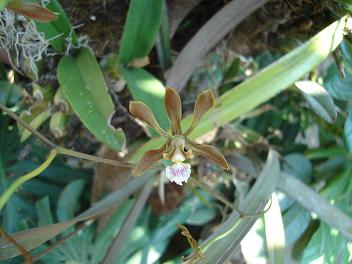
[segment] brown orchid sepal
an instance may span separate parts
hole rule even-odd
[[[166,167],[165,173],[168,179],[173,182],[180,185],[189,179],[191,172],[191,166],[185,161],[191,158],[193,153],[204,157],[213,161],[224,169],[229,170],[229,166],[226,160],[219,150],[213,146],[196,144],[187,137],[194,129],[208,110],[214,106],[215,101],[211,90],[207,90],[199,95],[196,100],[192,123],[190,127],[183,134],[181,126],[182,110],[180,95],[172,88],[167,88],[165,92],[164,103],[166,111],[171,127],[171,135],[160,127],[150,109],[144,104],[140,102],[131,101],[129,107],[130,113],[139,119],[145,122],[159,134],[168,140],[160,149],[146,151],[138,163],[134,171],[135,176],[141,175],[155,163],[162,159],[170,160],[173,164]]]

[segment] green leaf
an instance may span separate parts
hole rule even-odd
[[[7,4],[9,1],[10,0],[0,0],[0,9],[4,8]]]
[[[148,55],[153,46],[161,23],[163,10],[164,0],[131,0],[127,18],[127,19],[122,37],[119,55],[119,63],[126,65],[134,59],[142,58]]]
[[[70,39],[70,43],[76,46],[78,45],[77,37],[69,20],[64,10],[61,6],[58,0],[51,0],[46,8],[58,14],[58,19],[52,22],[48,23],[35,22],[37,29],[45,34],[45,39],[48,40],[51,45],[56,51],[61,52],[65,51],[66,48],[67,38]],[[36,1],[40,4],[41,1]]]
[[[252,77],[246,80],[221,96],[217,101],[216,108],[206,114],[190,136],[192,140],[214,129],[214,125],[218,126],[222,126],[228,123],[273,97],[280,92],[288,87],[323,62],[326,57],[339,45],[343,38],[344,34],[344,28],[346,21],[346,16],[340,20],[335,22],[320,32],[304,44],[284,56]],[[138,160],[147,150],[159,148],[166,141],[161,138],[150,140],[150,141],[136,151],[136,154],[132,157],[132,161]],[[182,120],[182,127],[188,128],[192,121],[192,116],[188,116]]]
[[[140,68],[136,68],[132,69],[123,69],[122,72],[123,76],[127,83],[129,89],[133,96],[135,100],[141,101],[147,105],[152,111],[161,127],[165,129],[169,127],[169,123],[164,107],[164,101],[165,89],[162,83],[152,75],[146,71]]]
[[[191,216],[187,219],[186,223],[190,225],[204,225],[209,222],[216,217],[216,216],[218,212],[216,208],[212,207],[211,208],[203,206],[204,207],[198,208],[190,215]]]
[[[269,263],[273,264],[277,263],[279,264],[285,262],[285,235],[280,207],[275,193],[272,193],[272,203],[270,209],[264,214],[265,232],[266,242],[268,253],[269,259]]]
[[[76,57],[66,56],[62,59],[58,67],[57,75],[62,89],[72,107],[80,119],[85,125],[99,140],[116,150],[120,150],[123,146],[125,141],[125,137],[122,130],[112,128],[109,124],[109,120],[114,111],[114,106],[111,98],[108,92],[108,89],[101,71],[97,62],[92,52],[86,48],[82,48],[79,52]]]
[[[231,81],[235,78],[238,73],[240,69],[240,65],[241,61],[239,57],[235,57],[228,68],[227,69],[224,77],[224,81],[225,83]]]
[[[291,207],[284,213],[283,217],[283,221],[285,228],[285,233],[286,241],[287,245],[293,245],[294,242],[296,242],[309,226],[311,219],[310,212],[303,208],[303,207],[296,203],[296,204]]]
[[[169,69],[172,65],[171,44],[170,36],[168,11],[166,5],[164,5],[164,12],[163,12],[161,24],[159,32],[157,37],[156,44],[156,49],[158,56],[159,61],[162,68],[164,72]]]
[[[77,180],[68,184],[64,190],[62,192],[58,201],[57,210],[57,216],[59,221],[67,221],[73,218],[76,208],[77,210],[78,200],[83,190],[84,185],[84,181],[82,180]]]
[[[344,134],[348,149],[349,149],[350,153],[352,153],[352,108],[351,106],[348,112],[348,116],[347,116],[344,128]]]
[[[22,88],[19,86],[15,84],[11,84],[10,82],[6,81],[0,81],[0,102],[5,105],[13,105],[19,101],[21,99],[22,95]]]
[[[36,202],[36,206],[38,214],[39,224],[40,226],[52,224],[53,222],[53,220],[50,208],[50,204],[48,196],[47,196]]]
[[[309,242],[304,251],[300,263],[304,264],[319,263],[329,264],[342,263],[349,263],[349,254],[347,248],[347,243],[351,248],[351,243],[346,239],[336,230],[331,229],[329,225],[325,224],[321,224]]]
[[[205,257],[195,263],[226,263],[233,253],[233,251],[239,244],[242,239],[253,225],[259,216],[249,216],[240,218],[237,212],[233,211],[229,217],[206,241],[201,244],[202,251]],[[280,165],[276,153],[270,151],[268,155],[267,161],[255,184],[249,193],[239,207],[246,213],[254,213],[262,210],[265,204],[275,188],[277,180],[279,179],[280,173]]]
[[[93,206],[70,221],[53,224],[30,229],[12,234],[10,234],[15,240],[28,250],[33,249],[51,239],[64,230],[72,226],[78,222],[87,220],[97,216],[116,206],[116,203],[126,198],[144,185],[151,176],[149,173],[148,175],[132,179],[131,181],[95,204]],[[0,237],[0,260],[14,257],[20,255],[15,245],[2,237]]]
[[[350,255],[348,249],[352,244],[350,243],[347,247],[348,240],[343,234],[336,229],[322,222],[319,227],[309,242],[304,251],[301,263],[313,263],[313,261],[321,263],[348,263]],[[351,215],[349,206],[352,188],[350,183],[351,169],[347,169],[332,181],[330,181],[320,194],[334,204],[334,206],[347,213]],[[338,216],[334,216],[336,221],[343,222],[343,219],[338,218]]]
[[[312,81],[300,81],[295,83],[296,87],[301,91],[306,100],[310,105],[317,115],[319,115],[321,118],[330,123],[335,123],[337,116],[337,112],[336,107],[331,97],[324,87],[317,83]]]
[[[282,170],[287,173],[293,175],[302,181],[306,183],[309,183],[312,177],[313,169],[311,162],[301,154],[299,153],[292,153],[290,154],[285,156]]]
[[[352,98],[352,88],[351,90],[352,82],[352,77],[347,71],[345,78],[341,78],[338,72],[337,66],[334,63],[328,70],[325,76],[324,81],[324,85],[328,91],[331,96],[337,99],[342,100],[351,100]]]

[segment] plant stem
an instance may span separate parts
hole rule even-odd
[[[24,175],[19,178],[9,186],[6,190],[0,197],[0,212],[2,209],[13,194],[22,184],[31,179],[35,177],[44,171],[51,163],[54,159],[58,153],[56,149],[53,149],[44,163],[42,163],[39,167],[28,173]]]
[[[123,162],[115,160],[108,159],[87,154],[67,149],[59,146],[50,140],[38,131],[33,128],[27,123],[21,119],[14,113],[4,105],[0,103],[0,109],[7,113],[8,115],[19,123],[28,130],[39,139],[53,149],[57,151],[57,154],[61,154],[74,157],[92,161],[116,166],[132,168],[136,168],[136,164],[132,163]],[[160,170],[164,169],[163,166],[154,165],[149,169]]]

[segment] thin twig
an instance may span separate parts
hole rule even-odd
[[[9,116],[15,120],[32,133],[43,142],[52,148],[56,149],[58,146],[43,135],[41,133],[34,129],[26,122],[21,119],[13,112],[4,105],[0,103],[0,109],[7,113]]]
[[[131,168],[135,168],[137,164],[124,162],[108,159],[87,154],[67,149],[59,146],[50,140],[41,133],[35,129],[31,127],[28,123],[24,121],[20,118],[13,112],[4,105],[0,103],[0,109],[7,113],[9,116],[15,120],[39,139],[46,144],[51,148],[56,150],[60,154],[65,155],[92,161],[100,163],[103,163],[111,165],[116,166]],[[154,165],[149,169],[158,170],[164,170],[164,167],[160,165]]]
[[[21,255],[24,257],[25,261],[26,264],[30,264],[34,263],[34,262],[31,256],[27,250],[19,243],[13,238],[0,228],[0,236],[3,236],[5,239],[6,240],[15,245],[15,246],[20,253],[21,251]]]
[[[219,193],[209,187],[203,183],[199,181],[194,178],[190,178],[189,181],[200,188],[214,196],[217,199],[230,208],[237,212],[241,218],[244,217],[252,216],[256,216],[261,215],[265,213],[270,209],[272,202],[271,198],[270,197],[270,202],[269,207],[260,212],[254,213],[246,213],[240,210],[237,206],[230,202],[224,197]]]

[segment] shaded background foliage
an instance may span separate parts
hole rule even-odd
[[[351,12],[351,1],[317,1],[307,0],[261,1],[253,13],[249,12],[238,25],[227,32],[215,46],[206,47],[207,42],[223,33],[215,31],[208,34],[208,39],[199,39],[198,32],[208,25],[220,25],[219,20],[212,18],[231,8],[244,8],[244,1],[151,1],[143,0],[121,1],[65,1],[37,1],[58,14],[60,19],[46,24],[35,21],[36,28],[46,38],[35,41],[49,44],[34,68],[24,49],[15,50],[13,46],[4,44],[4,40],[16,36],[4,33],[10,16],[13,20],[14,33],[27,31],[31,20],[12,13],[6,9],[1,9],[0,101],[26,121],[60,146],[120,161],[134,161],[150,146],[156,147],[160,141],[153,132],[134,120],[127,110],[130,99],[142,101],[152,109],[161,125],[166,129],[169,125],[163,107],[164,84],[178,74],[172,66],[183,62],[181,55],[192,49],[200,51],[201,59],[190,57],[194,64],[184,66],[189,72],[179,77],[181,83],[186,79],[186,84],[177,86],[183,100],[184,115],[191,113],[197,94],[211,87],[219,103],[213,114],[209,114],[194,137],[201,142],[216,144],[226,155],[233,171],[227,174],[210,162],[197,157],[191,161],[193,170],[192,177],[209,186],[245,212],[262,211],[270,196],[273,201],[272,208],[264,215],[241,217],[217,200],[213,195],[190,183],[181,187],[163,181],[150,173],[134,180],[129,169],[64,156],[60,156],[39,176],[27,182],[16,191],[1,212],[1,229],[10,234],[40,226],[38,233],[47,237],[34,246],[24,244],[38,263],[175,263],[182,263],[182,257],[196,252],[177,228],[176,224],[185,225],[201,247],[204,257],[193,261],[215,263],[228,259],[234,263],[311,263],[316,260],[325,263],[348,263],[351,259],[351,189],[352,112],[351,108],[352,52],[350,32],[346,25],[344,41],[334,50],[323,50],[323,43],[343,37],[341,28],[330,28],[321,40],[311,38],[333,23]],[[49,152],[47,147],[2,112],[0,118],[0,189],[2,194],[17,178],[40,165]],[[15,246],[1,237],[0,256],[19,255]],[[236,109],[241,102],[231,101],[242,92],[242,99],[249,93],[251,97],[246,102],[256,108],[244,111]],[[256,87],[247,83],[259,76],[267,80]],[[2,261],[10,263],[22,262],[22,255]],[[48,225],[56,223],[54,236],[49,234]],[[303,62],[285,69],[295,58]],[[193,40],[204,42],[203,46],[192,47]],[[313,61],[312,57],[320,52],[329,57],[324,60],[317,55]],[[307,41],[314,47],[310,50],[301,44]],[[293,76],[288,87],[284,79]],[[11,255],[4,247],[11,244]],[[50,253],[40,256],[41,252],[51,249]],[[216,245],[213,238],[222,237]],[[25,237],[13,236],[20,242]],[[273,95],[264,97],[266,90]],[[279,75],[282,68],[287,75]],[[293,84],[300,79],[307,82]],[[190,124],[187,117],[182,124]],[[17,70],[15,59],[20,59]],[[0,1],[3,8],[7,1]]]

